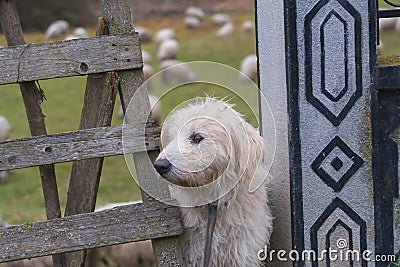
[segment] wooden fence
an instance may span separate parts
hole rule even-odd
[[[142,105],[136,107],[138,112],[131,118],[132,122],[146,120],[141,114],[148,114],[150,109],[146,88],[140,86],[143,82],[141,50],[138,34],[134,32],[128,1],[122,0],[101,0],[103,17],[99,18],[96,37],[65,41],[59,41],[37,44],[25,44],[19,18],[13,1],[0,0],[0,21],[9,47],[0,49],[0,84],[19,83],[27,114],[30,129],[33,137],[16,140],[0,141],[0,170],[10,170],[35,166],[39,166],[48,221],[28,223],[4,228],[0,228],[0,263],[4,262],[49,255],[53,255],[53,266],[84,266],[86,249],[151,239],[158,266],[181,266],[182,262],[177,236],[182,233],[182,228],[179,209],[157,201],[142,192],[143,203],[119,207],[109,210],[93,212],[104,157],[132,153],[135,162],[139,181],[155,174],[154,170],[146,168],[142,163],[148,156],[153,157],[157,154],[160,132],[158,126],[148,122],[145,137],[137,129],[131,129],[135,140],[127,147],[122,148],[122,126],[110,126],[116,96],[118,92],[124,109],[134,94],[139,98]],[[47,135],[44,119],[40,105],[45,93],[35,84],[37,80],[74,76],[88,75],[79,131]],[[73,161],[66,208],[65,217],[61,218],[61,212],[53,163]]]

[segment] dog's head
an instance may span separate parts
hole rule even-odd
[[[207,98],[203,100],[198,100],[195,104],[191,104],[184,108],[178,110],[168,117],[163,127],[162,138],[163,149],[154,164],[155,168],[162,177],[175,184],[188,187],[199,187],[215,181],[222,187],[222,183],[236,183],[243,177],[252,176],[259,163],[262,153],[263,142],[256,129],[246,122],[239,113],[234,110],[231,105],[214,98]]]

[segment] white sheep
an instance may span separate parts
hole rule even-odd
[[[187,16],[197,17],[199,20],[203,20],[205,16],[203,9],[193,6],[189,6],[191,7],[186,8],[185,13],[186,17]]]
[[[65,40],[70,40],[79,39],[82,37],[72,34],[71,35],[67,35],[64,39]]]
[[[162,102],[158,101],[158,97],[153,95],[148,95],[149,100],[151,108],[151,117],[158,123],[160,123],[161,119],[161,103]],[[127,203],[113,203],[109,204],[106,206],[99,209],[100,210],[109,209],[118,206],[131,204],[138,203],[136,202],[129,202]],[[119,113],[119,115],[122,119],[124,116],[123,111],[121,106]]]
[[[391,17],[389,18],[380,18],[379,21],[379,31],[384,32],[382,31],[392,30],[394,29],[398,20],[398,18],[396,17]]]
[[[249,20],[247,20],[243,22],[241,26],[241,30],[245,32],[249,32],[253,31],[254,25],[255,24],[251,21]]]
[[[227,23],[226,23],[216,32],[215,36],[220,37],[224,37],[228,36],[232,34],[234,30],[234,26],[233,23],[229,22]]]
[[[152,58],[151,54],[148,51],[142,50],[142,55],[143,63],[150,64],[151,64]]]
[[[161,103],[158,98],[159,97],[152,95],[148,95],[151,108],[151,115],[154,120],[158,123],[162,122],[161,121],[161,114],[162,112],[161,107],[162,109]]]
[[[154,40],[158,46],[161,42],[162,42],[169,39],[173,39],[175,35],[175,31],[171,28],[164,28],[156,32],[154,36]]]
[[[191,82],[195,81],[196,77],[196,75],[192,72],[187,64],[182,62],[183,61],[175,60],[165,60],[160,63],[160,67],[162,79],[164,83],[171,84],[175,82],[178,83],[184,83]]]
[[[174,39],[167,39],[160,44],[158,48],[157,57],[158,61],[161,61],[167,59],[175,59],[177,56],[179,52],[180,48],[179,43]]]
[[[379,56],[383,55],[384,49],[384,44],[380,39],[379,45],[377,45],[377,55]]]
[[[88,250],[85,267],[94,267],[103,266],[102,263],[103,263],[107,266],[135,267],[144,266],[151,266],[155,263],[155,259],[152,247],[151,240],[144,240],[146,241],[141,241],[130,243],[106,247],[99,248]]]
[[[196,17],[192,16],[188,16],[184,18],[184,23],[186,27],[186,28],[191,29],[196,29],[201,27],[201,21]]]
[[[248,76],[247,77],[255,81],[256,81],[257,77],[257,56],[254,54],[250,54],[252,55],[249,55],[242,60],[240,67],[240,78],[245,81],[248,79],[245,77]],[[243,76],[244,75],[242,74],[247,75]]]
[[[152,66],[149,64],[145,64],[147,63],[143,64],[143,71],[144,79],[147,80],[154,74],[154,70]]]
[[[57,37],[64,33],[68,31],[69,27],[69,23],[65,20],[58,20],[51,23],[46,30],[45,34],[45,38],[48,39]]]
[[[84,38],[88,37],[88,34],[85,28],[81,27],[78,27],[73,30],[73,34],[82,38]]]
[[[146,43],[151,41],[152,37],[151,31],[146,27],[142,26],[137,26],[136,25],[135,30],[139,35],[140,39],[142,43]]]
[[[212,20],[215,25],[217,25],[221,26],[227,23],[231,22],[231,18],[228,15],[220,13],[217,13],[212,16]]]
[[[0,115],[0,141],[3,140],[8,139],[10,134],[11,128],[10,124],[7,119],[3,116]]]
[[[10,134],[11,128],[10,124],[6,118],[0,115],[0,141],[7,139],[8,139]],[[0,171],[0,184],[4,183],[9,174],[9,172],[7,171]]]

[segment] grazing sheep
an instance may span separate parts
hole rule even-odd
[[[249,32],[253,31],[254,25],[255,24],[251,21],[249,20],[247,20],[243,22],[241,26],[241,30],[245,32]]]
[[[150,95],[148,96],[151,108],[151,117],[158,123],[160,123],[161,119],[161,102],[158,101],[158,97],[153,95]],[[113,203],[109,204],[104,208],[98,210],[100,210],[112,208],[116,206],[119,206],[123,203]],[[121,106],[120,110],[119,115],[122,119],[124,116],[123,111]],[[136,202],[131,202],[129,203],[125,203],[125,205],[132,204]]]
[[[227,23],[231,22],[231,18],[228,15],[220,13],[217,13],[212,16],[212,20],[215,25],[217,25],[221,26]]]
[[[383,55],[384,49],[384,44],[380,39],[379,45],[377,47],[377,55],[379,56]]]
[[[190,70],[187,64],[182,62],[183,61],[175,60],[165,60],[160,63],[160,68],[163,82],[168,83],[166,84],[179,83],[177,84],[183,83],[192,82],[196,79],[196,75]]]
[[[397,18],[395,26],[395,30],[399,35],[400,33],[400,18]]]
[[[151,64],[152,58],[151,54],[148,52],[144,50],[142,50],[142,55],[143,63],[150,64]]]
[[[392,18],[380,18],[379,21],[379,31],[384,32],[382,31],[393,30],[395,28],[398,18],[394,17],[390,17]]]
[[[199,20],[203,20],[205,16],[205,14],[203,10],[201,8],[192,6],[187,8],[186,7],[185,14],[187,16],[197,17]]]
[[[1,216],[0,218],[0,229],[2,227],[6,227],[10,226],[6,221],[2,220]]]
[[[234,30],[234,26],[233,23],[229,22],[227,23],[226,23],[217,31],[215,35],[218,37],[225,37],[232,34]]]
[[[51,23],[46,30],[45,34],[45,38],[48,39],[57,37],[64,33],[68,31],[69,27],[69,23],[65,20],[58,20]]]
[[[140,39],[142,43],[146,43],[151,41],[152,37],[151,31],[147,28],[143,26],[137,26],[136,25],[135,30],[139,35]]]
[[[11,128],[10,124],[7,119],[3,116],[0,115],[0,141],[3,140],[8,139],[10,134]]]
[[[146,64],[146,62],[143,66],[143,71],[144,79],[147,80],[154,74],[154,70],[152,66],[150,64]]]
[[[150,239],[145,241],[141,241],[107,247],[92,249],[88,251],[85,267],[100,267],[103,262],[105,266],[134,267],[145,266],[150,266],[155,263],[155,259],[153,253],[152,245]]]
[[[247,76],[249,78],[253,80],[254,81],[256,81],[257,77],[257,55],[256,57],[255,53],[244,58],[241,63],[240,70],[241,74],[240,75],[241,79],[245,81]],[[246,76],[242,76],[244,75],[242,74],[246,75]]]
[[[151,107],[151,115],[154,120],[159,124],[160,124],[161,120],[161,103],[158,98],[158,97],[153,95],[149,95],[149,100]]]
[[[156,43],[158,45],[164,41],[169,39],[173,39],[175,35],[175,31],[173,29],[169,28],[165,28],[156,32],[156,34],[154,36],[154,40]]]
[[[64,39],[65,40],[70,40],[79,39],[82,37],[72,34],[71,35],[67,35]]]
[[[168,59],[175,59],[177,56],[179,52],[180,47],[178,42],[176,40],[172,39],[169,39],[164,41],[159,45],[158,50],[157,57],[158,61],[160,61]]]
[[[0,141],[4,140],[9,138],[11,127],[7,119],[4,117],[0,115]],[[9,172],[7,171],[0,171],[0,184],[4,183],[9,174]]]
[[[201,21],[196,17],[192,16],[188,16],[184,18],[184,23],[186,27],[186,28],[191,29],[196,29],[201,27]]]
[[[86,29],[82,27],[78,27],[74,29],[73,34],[82,38],[84,38],[88,37],[88,35]]]

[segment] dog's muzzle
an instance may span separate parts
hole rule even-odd
[[[154,166],[157,172],[162,176],[163,176],[168,173],[171,169],[172,165],[167,159],[159,159],[154,162]]]

